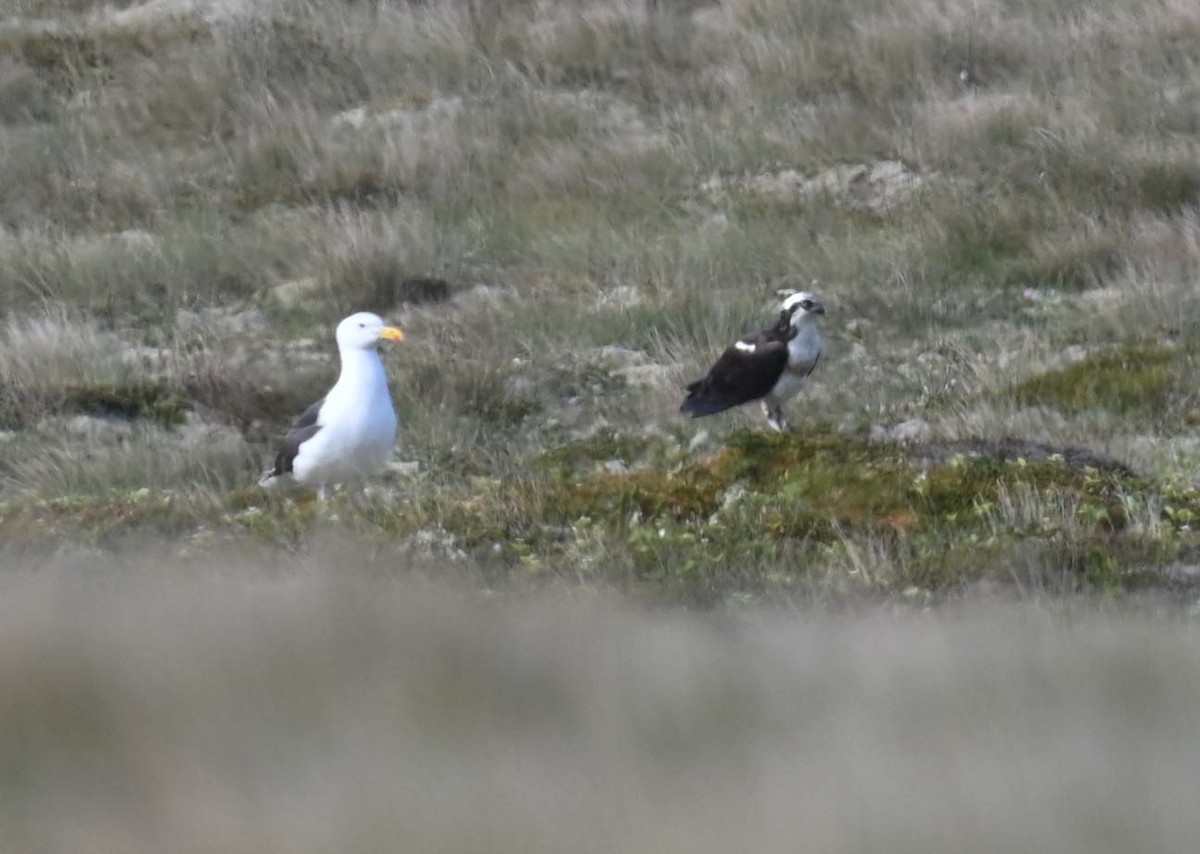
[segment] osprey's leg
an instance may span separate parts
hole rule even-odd
[[[791,427],[790,423],[783,412],[781,404],[764,399],[762,402],[762,408],[768,422],[772,429],[781,433],[790,431]]]

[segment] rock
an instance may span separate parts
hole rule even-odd
[[[651,387],[670,384],[673,371],[673,367],[652,362],[647,354],[643,351],[616,345],[606,345],[586,352],[585,360],[608,371],[610,376],[622,379],[629,387]],[[603,389],[596,389],[597,394]]]
[[[596,308],[613,308],[620,309],[631,308],[643,304],[645,300],[639,288],[629,285],[618,285],[600,292],[595,299]]]
[[[159,251],[161,244],[160,239],[155,235],[144,230],[136,229],[128,229],[111,236],[107,239],[112,243],[130,252],[143,253],[153,253]]]
[[[699,228],[702,233],[719,233],[725,231],[731,226],[727,216],[724,213],[718,212],[709,215],[700,223]]]
[[[597,418],[585,428],[575,431],[571,437],[572,441],[587,441],[592,439],[601,433],[610,429],[612,425],[607,419],[601,416]]]
[[[629,471],[628,466],[622,461],[618,459],[611,459],[603,463],[603,468],[607,473],[616,475],[625,474]]]
[[[175,352],[170,348],[163,348],[137,344],[127,344],[122,346],[119,358],[123,364],[136,366],[140,372],[155,375],[169,364]]]
[[[364,106],[359,106],[340,113],[331,120],[332,127],[356,131],[380,130],[401,135],[418,135],[441,139],[452,130],[463,107],[462,99],[456,96],[434,99],[424,106],[381,109]]]
[[[307,307],[324,296],[325,289],[320,281],[311,277],[306,277],[301,279],[291,280],[270,288],[269,295],[282,309],[295,310]]]
[[[229,425],[204,419],[193,413],[188,413],[183,424],[174,430],[177,440],[182,447],[201,449],[208,452],[218,448],[233,451],[245,445],[245,439],[239,430]]]
[[[612,93],[594,89],[583,89],[576,91],[550,91],[534,90],[533,95],[537,107],[551,114],[560,113],[566,118],[574,120],[587,135],[591,144],[617,153],[635,154],[670,145],[668,135],[648,127],[636,105]]]
[[[907,442],[927,441],[932,435],[932,429],[929,423],[923,419],[915,418],[903,422],[892,428],[891,433],[892,439],[899,442]]]
[[[417,461],[407,461],[393,460],[386,463],[386,469],[394,474],[404,477],[412,477],[417,475],[420,471],[420,463]]]
[[[624,347],[619,345],[605,345],[592,352],[594,360],[621,367],[644,364],[650,360],[647,354],[642,351]]]
[[[973,439],[919,443],[914,445],[909,452],[913,459],[919,459],[938,464],[947,462],[958,456],[976,458],[993,459],[999,462],[1006,463],[1022,459],[1028,462],[1046,462],[1054,460],[1072,469],[1092,468],[1100,472],[1125,477],[1133,477],[1137,474],[1131,467],[1122,461],[1090,449],[1070,446],[1057,446],[1030,440],[1007,438],[998,440]]]
[[[176,327],[181,333],[211,332],[243,338],[248,338],[267,329],[269,324],[264,313],[257,308],[234,305],[206,308],[194,311],[182,309],[176,314]]]
[[[743,500],[748,493],[744,486],[735,483],[729,487],[723,492],[721,500],[721,509],[723,512]]]
[[[495,306],[512,296],[512,290],[498,285],[478,284],[460,291],[453,295],[450,301],[453,305],[464,308],[482,307],[486,308]]]
[[[673,380],[673,367],[653,363],[632,365],[612,371],[613,375],[622,377],[629,386],[643,388],[671,386]]]
[[[174,21],[190,19],[198,20],[210,25],[221,24],[249,17],[254,13],[256,4],[250,0],[149,0],[146,2],[115,11],[109,11],[106,16],[107,22],[120,27],[139,28],[157,26]]]
[[[748,493],[745,487],[741,484],[735,483],[725,489],[721,496],[721,505],[708,519],[709,524],[718,524],[720,521],[720,517],[734,507],[744,499]]]
[[[62,431],[73,437],[104,444],[122,441],[133,432],[132,422],[120,418],[86,415],[81,414],[61,419],[52,419],[60,425]]]
[[[692,437],[687,446],[687,452],[693,453],[709,444],[711,437],[707,430],[701,430]]]
[[[932,427],[926,420],[918,418],[913,418],[890,427],[877,424],[870,427],[868,433],[869,442],[898,442],[902,443],[925,442],[932,437]]]
[[[839,165],[810,176],[793,169],[748,176],[728,178],[713,175],[701,185],[701,190],[713,196],[721,196],[731,188],[759,196],[765,200],[781,204],[792,204],[826,196],[836,206],[876,213],[884,213],[907,200],[927,182],[928,178],[909,169],[900,161],[888,160],[859,164]]]
[[[465,560],[467,556],[466,552],[460,547],[455,536],[439,526],[419,530],[404,541],[405,545],[426,557],[441,558],[457,561]]]

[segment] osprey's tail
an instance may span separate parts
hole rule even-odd
[[[711,389],[706,378],[693,382],[687,386],[688,395],[680,407],[680,411],[688,413],[694,418],[715,414],[731,408],[738,403],[726,400],[716,399],[711,396]]]

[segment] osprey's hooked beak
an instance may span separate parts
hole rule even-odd
[[[381,339],[392,341],[401,341],[405,338],[403,332],[397,328],[393,327],[384,327],[379,331],[378,336]]]

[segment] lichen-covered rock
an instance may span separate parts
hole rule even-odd
[[[886,213],[911,199],[929,180],[898,161],[887,160],[870,163],[841,165],[810,175],[794,169],[736,177],[713,176],[701,185],[701,189],[711,196],[718,198],[732,190],[754,196],[775,204],[795,204],[817,199],[827,199],[836,206],[879,214]]]

